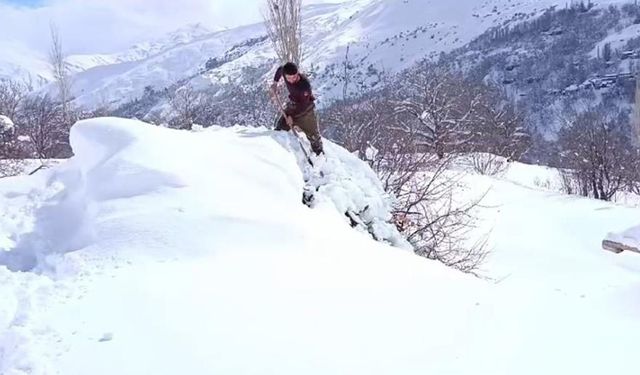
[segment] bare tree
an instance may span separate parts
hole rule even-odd
[[[344,62],[343,65],[344,65],[343,80],[343,100],[346,100],[348,95],[348,88],[350,79],[350,75],[349,70],[350,70],[349,55],[349,50],[350,46],[348,45],[347,45]]]
[[[636,146],[640,146],[640,72],[636,74],[635,99],[633,113],[631,121],[632,121],[633,140]]]
[[[71,99],[71,93],[72,81],[66,60],[66,57],[63,51],[62,41],[60,35],[59,30],[55,24],[50,23],[51,45],[49,55],[49,61],[51,69],[58,91],[58,95],[62,108],[62,116],[64,122],[72,121],[70,112],[69,103]]]
[[[170,104],[176,115],[170,123],[173,126],[182,129],[186,129],[190,130],[195,122],[197,116],[202,104],[202,96],[199,92],[195,91],[191,85],[186,85],[175,90],[170,96]]]
[[[331,133],[332,137],[340,140],[341,144],[347,149],[353,152],[358,152],[359,157],[370,162],[372,156],[367,153],[374,145],[378,144],[386,121],[391,117],[390,114],[394,111],[390,103],[385,100],[380,100],[371,95],[354,100],[346,100],[334,103],[328,110],[324,112],[323,116],[328,127],[327,132]]]
[[[222,87],[222,93],[219,98],[209,96],[206,101],[205,113],[207,114],[208,119],[207,123],[225,126],[239,125],[252,127],[261,126],[269,128],[273,128],[276,119],[278,114],[269,99],[268,88],[258,85],[238,85],[234,84]]]
[[[326,119],[329,130],[348,150],[358,153],[362,159],[366,160],[377,174],[387,192],[395,197],[393,216],[397,228],[412,244],[416,254],[439,261],[462,271],[475,274],[488,253],[485,241],[472,242],[475,219],[473,212],[482,197],[470,203],[461,204],[454,202],[453,195],[459,189],[461,175],[451,172],[449,168],[455,159],[455,155],[446,154],[441,157],[429,152],[424,152],[424,147],[416,133],[420,129],[398,126],[398,119],[404,114],[394,112],[397,103],[383,96],[375,98],[368,97],[338,102],[326,111]]]
[[[34,156],[43,159],[65,157],[70,155],[70,149],[68,141],[69,131],[68,123],[64,121],[61,107],[48,97],[48,95],[30,97],[24,100],[19,114],[16,121],[20,126],[23,133],[29,137],[32,145]]]
[[[27,94],[27,87],[15,81],[9,80],[4,80],[0,79],[0,115],[4,115],[10,118],[16,118],[19,106]]]
[[[484,175],[496,175],[504,171],[508,166],[507,162],[519,160],[530,147],[531,143],[531,135],[524,125],[524,120],[513,105],[503,102],[500,95],[492,90],[484,93],[475,110],[473,121],[472,132],[476,134],[472,141],[461,147],[464,151],[469,152],[468,159],[473,170]]]
[[[420,152],[420,145],[415,143],[410,135],[402,132],[388,131],[381,139],[384,143],[378,151],[372,165],[382,180],[387,190],[395,196],[396,202],[393,214],[399,229],[413,246],[416,254],[439,261],[448,266],[469,273],[476,273],[488,253],[484,236],[478,241],[472,242],[475,232],[477,219],[473,214],[484,196],[480,196],[469,202],[461,203],[454,200],[455,192],[461,190],[463,174],[450,168],[456,159],[455,155],[448,154],[442,157],[429,153]]]
[[[401,115],[394,126],[395,129],[415,136],[421,143],[429,146],[441,159],[447,153],[460,151],[473,140],[476,135],[471,129],[475,112],[480,102],[481,96],[476,88],[445,71],[439,71],[423,67],[419,67],[406,73],[399,79],[401,87],[396,88],[392,86],[391,91],[398,97],[396,105],[396,112]]]
[[[264,16],[265,24],[269,38],[278,57],[281,62],[293,62],[300,65],[302,58],[302,38],[301,15],[301,0],[266,0],[267,6],[267,11]]]
[[[486,93],[475,109],[474,124],[474,130],[477,135],[473,143],[474,149],[469,151],[481,151],[504,157],[511,160],[519,160],[525,152],[529,149],[531,142],[531,136],[529,131],[525,127],[522,115],[518,112],[514,106],[508,103],[503,103],[498,95],[490,91]]]
[[[577,192],[582,195],[608,201],[613,199],[618,192],[633,184],[637,177],[634,172],[633,166],[637,163],[637,152],[626,135],[627,131],[622,125],[621,119],[612,116],[609,108],[599,107],[577,114],[571,125],[561,131],[558,142],[562,150],[562,161],[566,169],[562,170],[565,189],[568,193]]]

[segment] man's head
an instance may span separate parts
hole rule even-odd
[[[292,84],[298,82],[300,78],[298,70],[298,68],[295,63],[289,62],[283,66],[283,70],[284,76],[287,82],[292,83]]]

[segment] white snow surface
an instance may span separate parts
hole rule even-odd
[[[6,132],[13,129],[14,128],[14,124],[12,120],[8,117],[3,115],[0,115],[0,133],[5,132]]]
[[[616,233],[616,232],[609,233],[605,239],[628,246],[633,248],[640,249],[640,226],[635,226],[621,232]]]
[[[0,179],[0,265],[0,292],[0,374],[160,374],[568,374],[634,373],[640,326],[640,257],[608,254],[600,250],[599,243],[607,228],[636,222],[638,209],[566,196],[524,185],[531,179],[524,165],[510,180],[471,175],[463,195],[489,191],[482,219],[493,229],[491,244],[493,251],[484,271],[488,279],[476,279],[373,239],[366,233],[351,229],[336,198],[380,193],[373,175],[347,153],[328,142],[327,160],[317,168],[325,171],[324,178],[304,168],[296,140],[289,134],[249,128],[214,128],[198,132],[170,130],[130,120],[107,118],[81,121],[72,128],[71,142],[76,156],[67,162],[29,177]],[[313,209],[300,203],[306,173],[311,184],[325,178]],[[342,193],[337,193],[340,169],[358,174]],[[381,213],[387,199],[371,196]]]

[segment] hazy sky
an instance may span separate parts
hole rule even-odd
[[[199,22],[212,28],[229,27],[260,21],[262,8],[265,0],[0,0],[0,44],[9,45],[17,43],[32,49],[46,51],[49,43],[49,25],[52,20],[59,26],[66,53],[106,53],[122,50],[137,42],[150,39],[188,24]],[[345,0],[303,0],[303,4],[323,2],[341,2]]]

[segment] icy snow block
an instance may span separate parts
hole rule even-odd
[[[602,245],[603,249],[609,251],[616,253],[620,253],[624,251],[629,251],[637,253],[640,253],[640,227],[634,227],[622,233],[611,233],[603,240]]]

